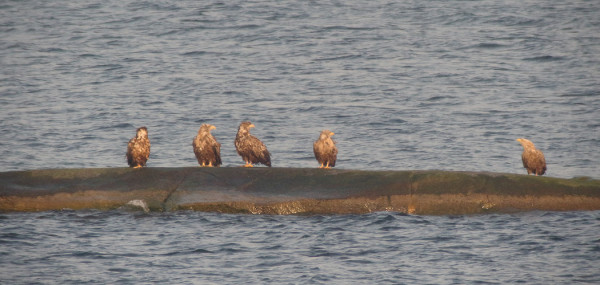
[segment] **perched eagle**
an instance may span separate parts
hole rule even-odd
[[[129,166],[135,168],[144,167],[149,157],[150,151],[150,142],[148,136],[148,132],[146,127],[139,127],[136,132],[136,136],[129,141],[126,154],[127,160]]]
[[[221,144],[217,142],[213,135],[209,132],[217,128],[213,125],[207,124],[203,124],[200,128],[197,135],[194,139],[192,144],[194,152],[199,164],[204,167],[204,166],[213,167],[213,166],[218,167],[222,164],[220,154],[220,150]]]
[[[315,156],[317,160],[320,164],[320,168],[327,168],[334,167],[336,162],[338,150],[335,144],[335,141],[330,137],[334,135],[334,133],[328,130],[322,130],[319,139],[316,140],[313,145],[313,149]]]
[[[520,142],[524,149],[522,156],[523,167],[527,169],[528,174],[543,175],[546,170],[546,165],[545,158],[541,150],[536,149],[533,143],[525,138],[520,138],[516,141]]]
[[[253,136],[249,133],[250,128],[256,127],[250,122],[242,122],[239,126],[235,141],[235,146],[238,154],[242,157],[245,162],[244,167],[252,167],[252,164],[261,163],[271,168],[270,154],[265,145],[257,138]]]

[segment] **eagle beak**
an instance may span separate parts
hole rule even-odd
[[[333,132],[331,132],[331,136],[335,135],[335,133]]]
[[[251,124],[247,127],[252,128],[256,127],[255,126],[254,124]]]
[[[210,129],[210,130],[214,130],[217,128],[215,126],[211,126]]]

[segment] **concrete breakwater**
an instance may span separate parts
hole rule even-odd
[[[184,168],[147,168],[137,169],[123,168],[55,169],[6,172],[0,173],[0,211],[37,211],[71,209],[113,209],[141,202],[151,211],[197,210],[230,213],[269,214],[356,214],[380,211],[393,211],[411,214],[438,215],[493,213],[538,210],[559,211],[600,210],[600,181],[587,178],[564,179],[500,173],[441,171],[371,171],[338,169],[286,168],[211,168],[188,167]]]

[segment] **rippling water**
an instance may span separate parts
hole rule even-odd
[[[536,212],[508,215],[463,216],[453,217],[411,216],[384,212],[365,215],[319,216],[265,216],[213,214],[196,212],[156,213],[131,212],[122,210],[0,214],[0,282],[8,284],[54,283],[58,284],[125,283],[214,284],[255,283],[297,284],[379,284],[383,283],[452,284],[513,284],[517,283],[548,284],[599,283],[598,262],[600,255],[600,240],[598,234],[600,212],[566,212],[554,213]]]
[[[520,160],[521,146],[514,140],[519,137],[530,138],[547,156],[549,176],[568,177],[585,175],[600,178],[600,56],[600,1],[501,1],[89,1],[5,1],[0,4],[0,121],[0,167],[1,171],[45,168],[126,166],[124,155],[127,141],[139,126],[148,126],[153,149],[148,166],[196,166],[191,143],[201,123],[216,124],[215,136],[223,145],[222,154],[225,167],[243,164],[232,145],[239,122],[250,119],[257,127],[252,132],[264,141],[273,155],[274,167],[317,167],[311,148],[321,129],[333,129],[340,147],[338,167],[358,169],[442,169],[525,173]]]
[[[600,1],[378,1],[1,1],[0,7],[0,171],[46,168],[126,166],[124,154],[127,142],[138,126],[148,126],[153,147],[148,167],[196,166],[190,142],[202,123],[216,124],[215,136],[221,143],[224,166],[242,165],[232,143],[241,120],[251,120],[257,127],[252,131],[266,143],[277,167],[316,167],[311,145],[321,129],[333,129],[340,149],[337,167],[357,169],[438,169],[525,173],[520,160],[521,147],[514,139],[528,137],[546,154],[549,177],[600,176]],[[0,219],[0,283],[251,283],[458,283],[600,283],[597,262],[600,256],[599,212],[536,213],[466,217],[417,217],[386,213],[355,216],[240,216],[187,212],[146,214],[126,211],[1,214]]]

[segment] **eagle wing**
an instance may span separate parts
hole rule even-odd
[[[133,166],[134,160],[133,155],[133,151],[135,140],[135,138],[133,138],[129,140],[126,153],[127,162],[130,167],[135,166],[134,164]]]
[[[337,159],[338,150],[336,144],[335,146],[335,141],[331,140],[331,149],[332,147],[330,154],[329,153],[330,166],[334,167]]]
[[[257,138],[251,135],[250,135],[239,138],[235,141],[237,152],[246,160],[252,163],[261,163],[270,167],[271,167],[271,163],[270,154],[265,144]]]
[[[323,140],[319,140],[315,141],[313,145],[313,149],[315,157],[320,164],[329,164],[329,166],[335,166],[338,151],[334,141],[330,139]]]
[[[126,155],[129,167],[140,166],[145,166],[150,154],[150,143],[148,139],[142,139],[132,138],[128,143],[127,151]]]
[[[193,146],[195,155],[200,165],[203,161],[208,164],[209,162],[215,166],[220,166],[222,163],[220,155],[220,144],[215,140],[213,136],[201,138],[198,136],[196,136],[193,142]]]
[[[220,155],[220,150],[221,144],[217,142],[217,141],[213,139],[214,142],[212,146],[214,156],[213,163],[214,166],[220,166],[222,163]]]
[[[533,173],[539,175],[543,175],[546,170],[546,165],[545,158],[542,152],[536,149],[531,150],[527,150],[523,152],[522,156],[523,166],[527,169],[528,173]]]

